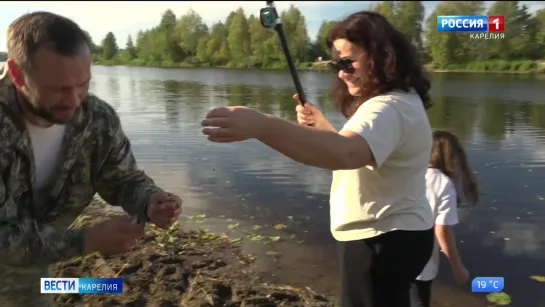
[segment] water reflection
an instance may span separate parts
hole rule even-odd
[[[428,115],[432,126],[436,129],[442,129],[454,131],[461,140],[467,141],[471,139],[473,127],[476,120],[477,105],[463,99],[453,97],[433,96],[433,107],[428,110]]]
[[[329,233],[327,202],[331,172],[303,166],[288,159],[255,141],[233,144],[215,144],[208,142],[201,134],[200,122],[209,108],[228,105],[246,105],[291,120],[295,120],[293,95],[294,90],[288,73],[238,70],[122,68],[93,67],[92,90],[111,103],[119,113],[140,165],[165,188],[183,195],[187,214],[204,213],[221,222],[224,216],[248,225],[282,223],[290,224],[286,232],[304,239],[306,244],[294,246],[285,241],[274,248],[298,252],[298,256],[286,257],[273,264],[278,267],[278,276],[289,278],[283,282],[305,282],[319,280],[323,291],[336,291],[334,249],[324,247],[333,242]],[[545,180],[545,106],[539,77],[519,76],[447,75],[433,75],[432,95],[435,104],[428,112],[433,127],[455,131],[466,145],[471,163],[477,172],[484,193],[482,201],[457,228],[461,248],[469,269],[474,276],[505,276],[506,291],[514,296],[514,306],[537,307],[545,303],[545,294],[528,276],[543,273],[535,271],[545,258],[545,230],[541,227],[545,214],[544,192]],[[341,127],[345,120],[333,107],[327,92],[332,75],[304,71],[301,76],[309,101],[319,105],[335,126]],[[443,267],[439,279],[449,285],[451,279],[448,268]],[[292,228],[288,216],[298,221],[297,226]],[[207,226],[225,228],[224,224]]]
[[[478,101],[490,98],[512,101],[521,101],[544,102],[543,91],[540,85],[545,79],[545,75],[513,74],[468,74],[456,73],[454,74],[432,74],[432,92],[438,93],[442,96],[453,97],[458,97],[471,100]]]
[[[541,129],[545,129],[545,104],[540,104],[524,103],[522,109],[522,113],[527,121],[527,123],[533,127]]]
[[[171,133],[180,134],[180,114],[181,110],[180,105],[182,95],[179,87],[179,83],[175,81],[168,80],[163,82],[162,82],[164,94],[164,110],[166,123],[168,124]],[[160,92],[160,90],[157,91]]]

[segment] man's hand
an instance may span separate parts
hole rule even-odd
[[[136,224],[131,217],[113,217],[108,220],[90,228],[85,234],[84,241],[84,251],[86,254],[95,252],[99,252],[105,255],[109,255],[127,252],[135,246],[139,238],[143,237],[144,233],[144,224]]]
[[[158,227],[165,229],[169,228],[178,218],[181,213],[182,200],[177,196],[173,194],[163,192],[159,192],[154,194],[150,197],[149,204],[147,210],[147,215],[150,221]]]

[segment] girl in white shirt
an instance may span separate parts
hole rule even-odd
[[[452,133],[445,131],[434,131],[433,136],[433,143],[432,152],[426,176],[427,194],[435,219],[435,232],[437,240],[431,258],[422,272],[413,284],[411,291],[411,307],[429,307],[431,299],[431,289],[432,281],[436,276],[439,265],[440,254],[439,247],[444,252],[450,264],[454,278],[460,285],[468,280],[469,275],[460,258],[457,248],[453,228],[458,222],[457,208],[460,204],[467,205],[475,205],[478,200],[478,186],[474,175],[469,167],[465,152],[458,140]]]

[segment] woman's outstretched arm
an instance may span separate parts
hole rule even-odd
[[[308,165],[331,170],[350,169],[356,169],[372,163],[372,155],[367,141],[361,136],[354,132],[345,130],[338,132],[300,125],[272,116],[268,115],[266,121],[266,127],[262,133],[258,136],[258,140],[288,157],[298,162]]]
[[[400,114],[395,108],[386,102],[374,101],[367,101],[346,124],[340,132],[329,131],[300,125],[244,107],[224,107],[215,109],[209,112],[206,119],[202,122],[202,126],[215,128],[204,128],[203,133],[209,136],[209,140],[216,142],[230,142],[241,141],[254,138],[294,160],[303,164],[331,170],[350,169],[357,169],[368,165],[375,166],[380,166],[397,146],[403,133]]]

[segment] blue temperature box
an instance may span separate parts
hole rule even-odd
[[[476,277],[472,282],[471,289],[472,287],[472,292],[480,292],[484,293],[501,292],[504,287],[504,277]]]

